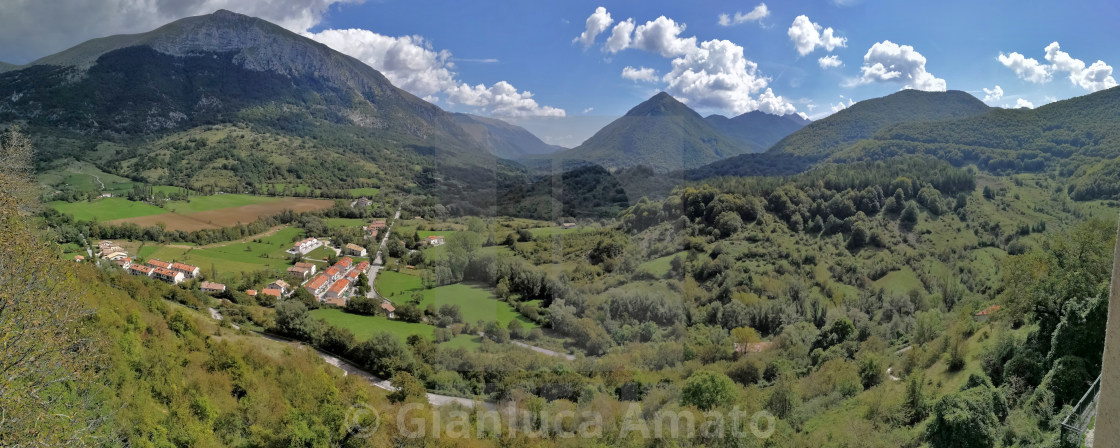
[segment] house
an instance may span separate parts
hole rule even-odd
[[[134,275],[140,275],[150,277],[152,276],[152,268],[144,265],[137,265],[133,264],[128,268],[129,272]]]
[[[349,290],[350,286],[350,282],[346,279],[342,279],[335,282],[330,286],[324,294],[324,299],[335,298],[341,297]]]
[[[198,277],[200,271],[198,267],[181,263],[176,262],[172,263],[170,269],[180,272],[184,274],[185,278],[194,278]]]
[[[152,259],[147,262],[148,267],[156,268],[171,269],[171,263],[162,261],[157,259]]]
[[[295,267],[305,268],[309,270],[310,275],[314,275],[316,273],[317,267],[316,265],[312,263],[302,262],[298,262],[293,265]]]
[[[390,319],[395,318],[394,311],[395,313],[395,307],[391,303],[387,301],[382,301],[381,308],[386,311],[387,314]]]
[[[218,293],[226,291],[226,286],[223,284],[205,281],[200,284],[201,291],[207,293]]]
[[[993,315],[1002,308],[998,305],[993,305],[981,311],[976,313],[974,317],[979,322],[985,322]]]
[[[113,260],[117,265],[123,269],[128,270],[132,265],[132,258],[124,257]]]
[[[284,292],[279,289],[267,288],[263,290],[262,289],[261,294],[272,296],[278,299],[282,298]]]
[[[336,280],[341,277],[343,271],[336,266],[329,267],[324,273],[331,281]]]
[[[361,274],[361,271],[359,271],[355,269],[350,271],[344,276],[345,278],[353,283],[356,283],[358,278]]]
[[[347,257],[343,257],[336,262],[334,266],[338,268],[343,271],[347,271],[353,266],[354,262],[353,258]]]
[[[305,284],[304,288],[314,296],[319,296],[327,286],[332,279],[325,274],[321,274]]]
[[[370,263],[366,261],[363,261],[359,263],[354,267],[355,272],[356,271],[363,272],[367,271],[370,266]]]
[[[376,240],[377,237],[379,233],[380,232],[376,229],[366,229],[367,234],[366,232],[365,238],[367,239]]]
[[[74,257],[74,261],[77,262],[81,262],[85,260],[85,257],[81,255],[77,255]]]
[[[290,285],[286,282],[282,280],[276,280],[268,285],[266,289],[276,289],[280,290],[282,294],[287,294],[290,289]]]
[[[445,241],[443,236],[429,236],[427,239],[427,244],[433,247],[443,245]]]
[[[574,222],[564,222],[561,227],[563,229],[572,229],[576,228],[577,224]]]
[[[310,252],[317,248],[322,246],[323,243],[315,238],[307,238],[293,244],[293,249],[290,251],[293,253],[298,253],[302,255],[305,255]]]
[[[359,209],[363,209],[369,207],[373,204],[372,200],[366,197],[361,197],[355,201],[352,205],[355,208]]]
[[[245,294],[251,297],[253,297],[257,296],[258,292],[257,290],[250,289],[245,291]]]
[[[112,260],[120,258],[127,257],[127,253],[123,249],[114,246],[100,250],[100,256],[103,258]]]
[[[305,280],[311,275],[311,271],[306,268],[296,266],[292,266],[287,269],[287,275],[300,278],[301,280]]]
[[[345,252],[349,255],[363,257],[367,257],[368,253],[367,249],[355,244],[351,243],[344,246]]]
[[[364,228],[367,230],[379,230],[387,227],[386,220],[372,220],[370,224]]]
[[[152,277],[173,284],[181,283],[185,279],[185,275],[181,272],[166,268],[158,267],[152,268]]]

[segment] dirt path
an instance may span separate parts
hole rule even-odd
[[[559,357],[571,361],[575,360],[575,356],[567,353],[562,353],[555,351],[531,345],[518,341],[511,341],[512,344],[518,346],[529,349],[533,351],[554,357]]]
[[[192,246],[177,244],[171,244],[164,246],[169,248],[186,249],[206,249],[223,247],[234,244],[245,243],[257,239],[271,236],[287,226],[276,226],[262,233],[242,238],[237,240],[210,244],[201,246]]]

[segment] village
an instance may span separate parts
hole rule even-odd
[[[395,307],[390,300],[379,296],[373,287],[374,279],[382,262],[380,249],[388,235],[388,225],[385,219],[376,219],[361,228],[364,239],[376,241],[381,236],[378,253],[372,255],[365,247],[351,243],[335,248],[330,245],[330,241],[309,236],[293,243],[286,252],[298,260],[285,270],[286,278],[277,278],[261,289],[247,289],[242,292],[251,297],[262,295],[270,296],[277,300],[288,298],[301,288],[323,304],[344,307],[355,294],[363,293],[370,298],[381,298],[381,308],[389,318],[394,318]],[[105,240],[98,243],[98,258],[111,263],[133,275],[148,277],[175,285],[197,279],[199,290],[207,294],[218,294],[227,291],[227,286],[221,283],[204,280],[199,267],[173,260],[169,261],[153,258],[141,262],[130,255],[127,250],[112,241]],[[341,257],[325,269],[319,268],[324,260],[306,257],[312,252],[325,247]],[[430,236],[424,242],[432,247],[444,244],[444,236]],[[86,257],[79,255],[73,260],[83,262]],[[354,259],[371,257],[370,261]],[[363,288],[361,282],[365,282],[368,287]]]

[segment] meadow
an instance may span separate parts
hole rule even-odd
[[[481,321],[496,321],[504,326],[514,319],[520,320],[527,328],[534,328],[539,325],[520,315],[511,305],[496,299],[488,289],[477,285],[460,283],[437,287],[432,289],[423,289],[419,274],[383,270],[377,275],[376,284],[379,293],[399,306],[412,300],[412,294],[419,291],[423,296],[418,306],[423,310],[429,305],[434,305],[437,309],[446,304],[459,305],[464,321],[472,324]]]
[[[431,340],[435,327],[420,323],[413,323],[390,319],[383,316],[369,316],[347,313],[339,309],[328,309],[324,308],[310,311],[311,317],[323,320],[332,325],[349,330],[359,342],[370,338],[374,334],[381,331],[386,331],[398,337],[403,342],[411,335],[421,335]]]

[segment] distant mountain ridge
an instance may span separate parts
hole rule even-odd
[[[529,156],[551,154],[567,148],[545,143],[535,135],[523,128],[498,119],[460,113],[456,113],[453,118],[473,139],[495,156],[507,159],[517,159]]]
[[[1,73],[19,68],[21,66],[0,61],[0,73]]]
[[[740,154],[763,151],[787,131],[792,132],[800,127],[797,120],[763,114],[745,114],[733,119],[717,116],[706,119],[667,93],[661,92],[634,107],[623,116],[603,128],[578,147],[558,153],[556,157],[567,162],[580,161],[614,169],[647,166],[659,173],[692,168]]]

